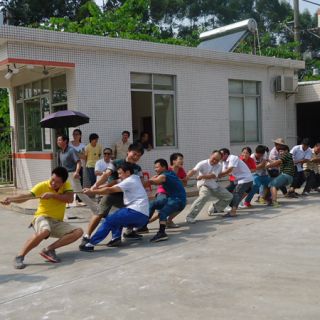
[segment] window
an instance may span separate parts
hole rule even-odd
[[[138,140],[142,132],[148,132],[150,139],[150,143],[155,147],[176,146],[176,122],[175,99],[175,76],[171,75],[134,73],[131,73],[131,91],[133,138],[134,140]]]
[[[261,96],[260,89],[261,87],[260,82],[235,80],[229,80],[229,102],[230,124],[230,143],[256,142],[260,142],[260,114]]]
[[[16,106],[16,112],[17,144],[19,150],[36,151],[51,150],[52,146],[52,129],[41,128],[40,124],[40,120],[48,114],[57,110],[62,110],[67,108],[67,95],[65,75],[64,75],[53,78],[48,78],[21,86],[15,88]],[[52,99],[50,102],[50,92]]]

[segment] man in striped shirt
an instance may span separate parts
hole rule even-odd
[[[267,165],[266,168],[280,167],[280,174],[271,181],[269,185],[272,197],[272,206],[276,207],[280,206],[277,200],[277,190],[282,187],[292,184],[294,173],[295,175],[295,169],[293,159],[291,153],[289,153],[289,147],[286,145],[282,145],[279,149],[280,158]]]

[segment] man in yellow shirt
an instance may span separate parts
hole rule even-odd
[[[87,173],[90,181],[90,186],[94,185],[96,181],[95,169],[95,165],[98,160],[99,160],[102,153],[102,145],[98,143],[99,136],[95,133],[91,133],[89,137],[89,143],[85,148],[86,168]]]
[[[34,186],[29,193],[19,195],[5,198],[1,203],[7,205],[14,202],[21,203],[34,198],[40,198],[39,205],[35,214],[32,223],[35,233],[26,241],[19,254],[14,260],[14,266],[17,270],[25,268],[24,259],[28,252],[40,244],[45,239],[52,237],[59,239],[40,252],[40,255],[50,262],[56,263],[60,261],[55,252],[56,249],[74,242],[82,236],[83,230],[63,221],[64,217],[66,203],[73,203],[73,191],[70,182],[67,181],[68,173],[66,169],[62,167],[57,167],[52,172],[50,180],[41,182]]]

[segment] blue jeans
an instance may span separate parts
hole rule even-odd
[[[86,169],[90,183],[90,186],[94,185],[96,181],[95,168],[92,168],[86,167]]]
[[[287,174],[283,173],[280,174],[280,175],[275,178],[269,183],[269,187],[275,187],[277,189],[281,188],[282,186],[286,186],[291,184],[293,180],[293,177]]]
[[[160,202],[154,204],[153,207],[154,209],[159,211],[159,216],[160,222],[163,221],[167,221],[167,217],[175,213],[183,210],[186,204],[186,201],[182,201],[182,200],[178,198],[174,198],[168,197],[166,202],[163,201],[162,203]]]
[[[121,237],[123,227],[127,227],[131,228],[144,226],[148,221],[148,216],[141,213],[135,210],[128,208],[121,208],[106,218],[102,224],[101,224],[96,232],[90,240],[91,244],[95,245],[105,239],[111,231],[113,239]]]
[[[155,199],[151,201],[150,200],[149,206],[150,204],[149,211],[149,218],[151,218],[153,214],[156,210],[157,208],[161,207],[161,208],[167,203],[167,199],[168,199],[166,194],[162,193],[157,193]]]
[[[261,186],[266,187],[269,185],[270,181],[270,177],[267,175],[261,176],[254,174],[253,177],[253,184],[252,188],[250,192],[247,196],[245,200],[245,202],[251,202],[252,199],[255,194],[258,193]]]

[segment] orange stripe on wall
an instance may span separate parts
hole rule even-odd
[[[10,58],[0,61],[0,65],[4,65],[12,63],[23,64],[35,65],[39,65],[54,66],[59,67],[74,68],[76,64],[72,63],[64,62],[52,61],[38,60],[34,60],[15,58]]]
[[[29,159],[46,160],[52,160],[53,158],[53,153],[15,153],[13,154],[14,158],[19,159]]]

